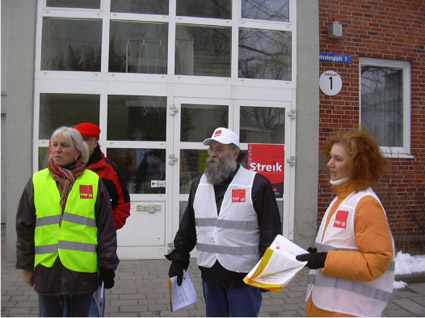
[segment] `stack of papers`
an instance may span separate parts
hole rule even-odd
[[[296,260],[296,256],[300,254],[309,253],[281,235],[277,235],[270,247],[266,251],[261,259],[249,273],[245,276],[244,281],[246,284],[274,292],[278,292],[295,277],[298,272],[308,263]]]
[[[195,288],[188,274],[185,270],[183,277],[181,286],[178,286],[177,281],[177,276],[172,277],[168,279],[169,284],[170,298],[170,302],[171,312],[173,312],[196,302],[197,302],[197,296]]]

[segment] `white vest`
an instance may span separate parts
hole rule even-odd
[[[310,271],[308,279],[308,288],[306,298],[306,302],[311,296],[313,302],[317,307],[327,311],[336,312],[357,316],[380,316],[389,301],[393,290],[394,272],[394,254],[393,261],[388,270],[381,276],[375,280],[366,282],[362,281],[354,281],[325,276],[322,274],[320,269]],[[360,251],[355,239],[354,224],[355,209],[361,198],[368,195],[372,196],[382,205],[379,199],[370,187],[369,189],[355,193],[351,193],[340,205],[331,218],[327,227],[322,241],[322,236],[329,213],[337,198],[332,201],[325,214],[318,232],[315,245],[319,252],[325,252],[331,250],[351,250]],[[341,268],[341,272],[345,269]]]
[[[240,166],[232,181],[225,192],[220,211],[218,216],[214,190],[213,185],[207,183],[205,173],[201,178],[194,199],[193,206],[195,214],[195,218],[197,239],[197,262],[199,266],[210,268],[215,264],[216,260],[225,268],[230,271],[244,273],[249,272],[252,268],[259,260],[261,256],[259,252],[259,233],[258,216],[253,206],[251,192],[255,173],[247,170]]]

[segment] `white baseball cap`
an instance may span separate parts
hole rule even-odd
[[[211,137],[204,140],[203,143],[204,145],[209,146],[212,140],[216,141],[222,144],[233,144],[237,146],[239,149],[239,139],[237,135],[232,131],[229,129],[221,127],[218,128],[217,127]]]

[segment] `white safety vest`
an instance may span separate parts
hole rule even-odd
[[[306,302],[311,296],[313,302],[317,307],[327,311],[336,312],[357,316],[380,316],[389,301],[393,290],[394,272],[395,263],[393,254],[393,261],[388,270],[381,276],[375,280],[366,282],[362,281],[354,281],[325,276],[321,274],[321,269],[311,270],[308,277],[308,288],[306,298]],[[360,251],[355,239],[354,224],[355,209],[361,198],[368,195],[372,196],[382,205],[379,199],[371,188],[364,191],[356,192],[351,193],[340,205],[329,221],[326,231],[323,236],[326,221],[332,207],[336,200],[336,198],[332,201],[325,214],[317,235],[315,246],[319,252],[326,252],[332,250],[349,250]],[[341,271],[345,270],[341,267]]]
[[[216,260],[225,268],[230,271],[244,273],[249,272],[252,268],[259,260],[261,256],[259,252],[259,233],[258,216],[253,206],[251,192],[255,173],[247,170],[240,166],[236,174],[227,189],[224,195],[219,215],[218,216],[214,190],[213,185],[207,183],[205,173],[201,178],[194,199],[193,206],[195,214],[195,218],[197,239],[197,262],[199,266],[210,268],[215,264]]]

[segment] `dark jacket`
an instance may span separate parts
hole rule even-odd
[[[53,266],[49,268],[42,265],[37,265],[34,273],[35,287],[36,292],[45,295],[74,295],[92,293],[97,289],[98,284],[97,273],[86,273],[76,272],[65,268],[61,263],[58,256]],[[16,269],[33,269],[35,256],[34,247],[34,234],[36,218],[34,200],[34,190],[32,177],[28,182],[24,190],[19,203],[16,220],[17,241],[16,245],[17,249],[17,258]],[[98,232],[98,244],[97,248],[98,262],[98,266],[104,268],[114,270],[117,268],[119,261],[116,251],[117,247],[116,232],[113,222],[112,215],[111,206],[108,192],[103,182],[99,179],[98,192],[95,205],[95,214]]]
[[[97,146],[87,162],[87,169],[97,173],[102,180],[108,190],[111,201],[113,212],[113,219],[116,230],[123,227],[130,213],[130,197],[124,181],[118,168],[115,163],[105,157],[99,146]]]
[[[278,234],[282,234],[282,228],[279,211],[271,185],[267,178],[258,173],[254,177],[252,192],[252,201],[257,214],[260,233],[259,244],[259,249],[261,256],[270,245]],[[196,243],[195,212],[193,208],[193,203],[201,175],[193,180],[190,191],[188,204],[180,223],[179,228],[174,240],[174,244],[175,250],[166,256],[169,260],[182,262],[186,269],[189,264],[190,251],[195,247]],[[247,273],[238,273],[226,270],[218,261],[210,268],[200,267],[202,279],[212,285],[222,287],[239,287],[246,286],[243,280]],[[227,188],[237,171],[237,168],[225,183],[219,186],[214,186],[218,214],[220,212],[221,204]]]

